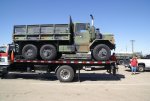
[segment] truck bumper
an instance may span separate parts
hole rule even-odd
[[[9,66],[7,65],[0,65],[0,74],[3,74],[8,72],[7,69]]]

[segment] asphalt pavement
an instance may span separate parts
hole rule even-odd
[[[139,73],[132,75],[129,69],[124,67],[125,66],[119,66],[119,69],[116,76],[107,73],[106,70],[95,70],[87,71],[81,70],[80,81],[79,83],[77,76],[74,81],[70,83],[62,83],[58,81],[55,75],[56,74],[40,74],[24,73],[20,74],[16,73],[9,74],[8,78],[6,79],[0,79],[0,101],[85,101],[137,101],[150,101],[150,71]]]

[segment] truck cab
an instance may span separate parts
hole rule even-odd
[[[10,56],[12,51],[14,50],[14,45],[10,44],[6,45],[4,45],[0,46],[0,73],[5,72],[10,65],[11,63],[11,56]]]

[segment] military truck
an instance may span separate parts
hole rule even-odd
[[[70,15],[70,20],[69,24],[48,24],[28,25],[16,25],[14,26],[13,35],[13,41],[15,45],[15,51],[16,49],[15,55],[20,58],[22,58],[28,60],[40,59],[47,60],[55,60],[59,59],[62,55],[63,54],[69,54],[86,53],[91,52],[92,59],[99,61],[100,60],[109,60],[109,58],[111,54],[111,50],[115,49],[114,37],[112,36],[107,36],[107,38],[102,38],[100,33],[99,30],[94,27],[94,19],[92,15],[91,14],[92,22],[91,26],[90,27],[90,23],[73,23],[73,22]]]

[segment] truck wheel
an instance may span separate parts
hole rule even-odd
[[[55,46],[51,45],[50,45],[46,44],[48,45],[43,45],[40,50],[40,55],[43,60],[54,60],[56,58],[57,54],[57,52]]]
[[[119,60],[119,65],[123,65],[124,63],[124,61],[123,60]]]
[[[72,67],[67,65],[66,65],[59,67],[59,68],[56,73],[57,77],[60,82],[71,82],[73,80],[74,76],[74,71]]]
[[[139,73],[140,72],[144,72],[144,66],[143,65],[139,65],[138,68]]]
[[[31,60],[35,59],[37,56],[37,47],[35,45],[31,44],[28,44],[24,46],[22,50],[22,54],[24,58],[28,60],[28,59]]]
[[[103,60],[109,60],[110,56],[111,56],[111,52],[109,47],[104,44],[100,44],[96,46],[95,47],[93,50],[92,55],[94,59],[98,61],[100,60],[103,61],[101,60],[105,61]]]
[[[0,73],[1,79],[7,78],[8,71],[8,67],[6,66],[0,66],[1,70]]]

